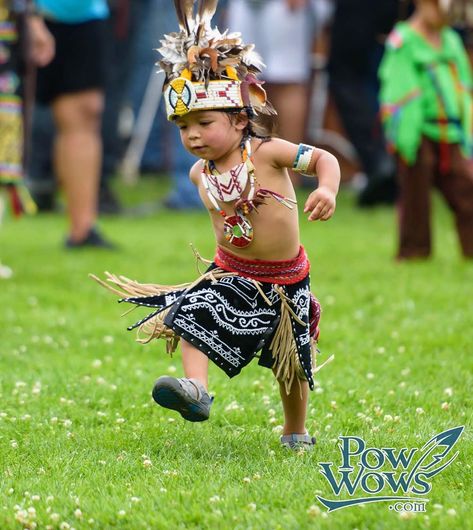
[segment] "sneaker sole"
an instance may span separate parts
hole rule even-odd
[[[184,392],[178,381],[172,378],[166,379],[160,379],[155,385],[152,392],[152,396],[155,402],[161,406],[179,412],[182,417],[188,421],[195,422],[206,421],[209,417],[209,408],[198,401],[191,398]]]

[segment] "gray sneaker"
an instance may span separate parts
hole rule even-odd
[[[192,422],[198,422],[208,420],[210,413],[210,407],[213,400],[200,382],[195,379],[179,378],[175,378],[167,376],[162,376],[155,383],[152,393],[153,399],[157,403],[163,407],[175,410],[180,413],[183,418]]]
[[[316,439],[308,434],[290,434],[281,436],[280,440],[283,447],[296,451],[303,450],[301,451],[312,450],[316,443]]]

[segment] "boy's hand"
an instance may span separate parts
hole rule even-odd
[[[336,193],[330,189],[322,186],[311,193],[308,197],[304,207],[304,213],[310,212],[308,219],[310,221],[318,220],[325,221],[329,219],[333,214],[335,210],[336,200]]]

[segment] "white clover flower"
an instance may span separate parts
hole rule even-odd
[[[387,422],[392,422],[393,420],[393,416],[388,414],[384,416],[384,421]]]
[[[424,411],[422,407],[417,407],[416,410],[416,414],[420,415],[424,414]]]
[[[243,480],[244,483],[249,483],[251,482],[251,478],[249,477],[244,477]]]
[[[210,496],[209,501],[211,503],[216,503],[220,501],[222,499],[217,495],[215,495],[211,497]]]
[[[122,424],[126,422],[126,420],[124,418],[120,417],[116,419],[116,423],[118,424]]]
[[[132,496],[134,497],[131,497],[130,501],[133,503],[138,503],[142,500],[138,497]]]
[[[175,373],[177,370],[176,366],[172,365],[170,365],[167,370],[170,373]]]
[[[22,524],[26,523],[28,519],[26,510],[19,509],[15,514],[15,518],[18,522]]]
[[[117,515],[120,517],[124,517],[126,515],[126,511],[124,510],[120,510]]]
[[[74,516],[79,519],[80,519],[84,516],[83,515],[82,511],[78,508],[74,511]]]
[[[254,503],[249,503],[248,505],[248,509],[253,512],[256,511],[257,505]]]
[[[99,359],[95,359],[92,363],[92,367],[97,369],[101,367],[102,365],[102,361]]]
[[[444,410],[448,410],[450,408],[450,404],[447,402],[443,402],[441,405],[441,409]]]
[[[36,502],[40,500],[40,496],[38,495],[33,495],[31,498],[32,501]]]
[[[52,513],[50,516],[50,520],[54,522],[58,522],[60,518],[60,514],[56,513]]]
[[[456,516],[457,513],[455,509],[451,508],[449,509],[448,509],[446,513],[450,516]]]
[[[366,374],[366,378],[370,380],[374,379],[375,375],[372,373],[370,372]]]
[[[237,401],[232,401],[230,404],[225,407],[225,411],[238,410],[242,410],[242,408],[238,403]]]
[[[149,459],[144,459],[142,463],[143,466],[146,467],[151,467],[153,465],[151,460]]]
[[[161,487],[160,490],[161,493],[166,493],[167,491],[167,489],[163,487]]]
[[[445,394],[449,397],[451,397],[453,394],[453,389],[449,387],[448,387],[444,389],[444,394]]]
[[[13,449],[17,449],[18,448],[18,444],[16,440],[12,440],[11,439],[10,444]]]
[[[319,516],[321,513],[321,509],[316,505],[312,505],[308,508],[307,513],[309,516],[314,517]]]

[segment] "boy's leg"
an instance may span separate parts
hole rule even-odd
[[[168,376],[163,376],[158,379],[155,384],[152,392],[153,398],[159,405],[179,412],[184,419],[194,422],[203,421],[207,420],[209,417],[212,400],[207,391],[208,381],[208,359],[206,355],[186,341],[182,340],[181,346],[184,372],[186,376],[185,378],[176,378]]]
[[[308,398],[308,385],[307,381],[299,380],[300,388],[297,380],[294,380],[289,394],[287,394],[284,383],[278,382],[284,413],[284,420],[283,435],[294,434],[306,434],[305,422],[306,418]]]
[[[196,379],[203,385],[206,390],[208,389],[208,357],[203,353],[188,342],[182,339],[181,340],[182,362],[185,376],[190,379]]]
[[[445,198],[450,207],[454,213],[457,230],[463,254],[466,257],[473,258],[473,161],[465,159],[462,155],[458,146],[455,145],[450,148],[451,158],[451,170],[447,174],[438,176],[437,186]]]
[[[399,246],[397,258],[402,259],[428,257],[431,252],[431,237],[430,214],[431,204],[430,199],[432,176],[436,166],[436,158],[432,142],[424,139],[419,149],[416,162],[413,166],[408,166],[399,160],[399,170],[398,174],[400,190],[398,206],[399,232]]]

